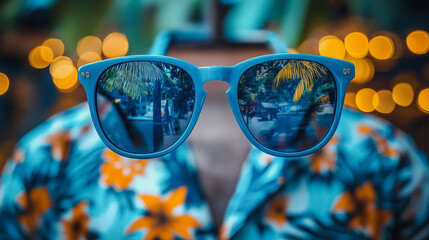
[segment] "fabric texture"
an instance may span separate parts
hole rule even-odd
[[[330,142],[320,151],[310,156],[293,159],[285,159],[270,156],[253,147],[242,168],[236,190],[229,202],[221,229],[214,228],[208,205],[198,184],[197,173],[192,153],[185,143],[173,153],[159,159],[139,160],[122,157],[105,147],[96,133],[91,121],[87,104],[85,103],[56,115],[26,135],[19,143],[3,170],[0,185],[0,239],[219,239],[429,239],[429,179],[428,162],[426,156],[417,150],[411,138],[385,121],[375,117],[344,109],[337,132]]]

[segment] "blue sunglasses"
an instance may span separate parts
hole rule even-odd
[[[185,141],[194,127],[201,111],[206,95],[203,85],[208,81],[219,80],[227,82],[230,87],[226,93],[235,118],[244,134],[254,146],[271,155],[285,157],[297,157],[313,153],[323,147],[334,134],[340,118],[347,86],[354,76],[354,67],[352,63],[336,59],[313,55],[280,53],[253,58],[232,66],[221,66],[199,67],[180,59],[164,56],[147,55],[122,57],[100,61],[82,66],[79,70],[79,79],[85,89],[93,122],[101,139],[110,149],[124,156],[134,158],[154,158],[170,153]]]

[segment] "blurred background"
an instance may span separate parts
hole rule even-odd
[[[240,30],[269,29],[278,33],[287,43],[290,52],[314,54],[343,59],[353,62],[356,68],[356,77],[348,88],[345,105],[386,119],[413,136],[419,148],[429,154],[429,104],[429,1],[425,0],[255,0],[113,0],[95,1],[77,0],[73,1],[57,0],[3,0],[0,4],[0,169],[19,139],[27,132],[57,112],[86,101],[84,90],[77,80],[77,68],[84,64],[108,58],[146,53],[158,32],[171,29],[208,29],[214,35],[228,34]]]

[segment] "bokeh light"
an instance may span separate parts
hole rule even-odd
[[[0,73],[0,95],[2,95],[6,93],[9,88],[9,79],[6,74],[5,74],[1,72]]]
[[[393,87],[392,94],[393,99],[397,105],[405,107],[408,106],[411,104],[414,97],[414,92],[412,86],[408,83],[398,83]]]
[[[331,35],[330,35],[323,37],[319,42],[319,53],[320,55],[334,58],[343,59],[345,56],[346,51],[345,48],[344,44],[338,37]]]
[[[110,58],[124,56],[128,53],[129,45],[128,40],[124,34],[116,32],[109,34],[103,41],[102,47],[103,53],[105,57]]]
[[[52,51],[49,47],[45,46],[37,46],[37,47],[31,50],[29,56],[29,62],[32,67],[40,69],[43,68],[47,67],[52,61],[54,56]]]
[[[59,71],[64,70],[64,72],[68,72],[69,74],[68,75],[64,74],[62,74],[66,77],[62,78],[54,78],[53,76],[53,81],[58,90],[62,92],[69,92],[74,90],[77,85],[78,81],[78,76],[77,69],[73,66],[70,67],[66,66],[62,66],[61,68],[56,71]]]
[[[49,69],[54,83],[58,90],[59,90],[63,92],[70,92],[76,87],[78,78],[77,77],[77,71],[73,64],[72,60],[70,58],[63,56],[59,57],[57,57],[51,64]]]
[[[364,88],[364,89],[359,90],[356,95],[356,104],[359,109],[364,112],[371,112],[375,110],[375,108],[373,102],[373,98],[376,93],[373,89],[368,88]]]
[[[429,88],[427,88],[421,91],[420,92],[418,96],[418,105],[421,110],[426,113],[429,113]]]
[[[375,108],[378,112],[386,114],[390,113],[394,110],[396,105],[394,101],[393,100],[391,91],[387,90],[380,90],[382,91],[378,91],[373,97],[373,104]]]
[[[356,109],[358,108],[356,104],[356,93],[352,92],[347,92],[345,96],[344,104],[349,107]]]
[[[362,84],[368,82],[373,78],[375,70],[374,69],[374,65],[372,61],[370,59],[366,58],[360,58],[346,57],[345,60],[353,63],[355,67],[355,76],[353,80],[354,83]]]
[[[73,66],[73,64],[72,60],[68,57],[64,56],[60,56],[60,57],[55,58],[52,62],[49,69],[51,75],[56,78],[63,78],[71,73],[70,66]],[[64,69],[69,69],[69,71],[64,72]]]
[[[408,47],[410,51],[416,54],[425,54],[429,49],[429,35],[426,31],[420,30],[416,30],[418,31],[414,31],[407,36],[406,41]]]
[[[87,52],[83,54],[82,55],[79,59],[77,63],[78,68],[83,65],[94,62],[102,60],[101,57],[98,53],[92,52]]]
[[[80,58],[84,53],[89,52],[94,52],[98,54],[99,55],[101,55],[102,47],[102,42],[98,37],[94,36],[87,36],[79,40],[79,41],[76,48],[77,53]]]
[[[42,43],[42,46],[45,46],[50,48],[53,53],[53,57],[55,58],[64,54],[64,43],[59,39],[55,38],[51,38],[46,40]]]
[[[345,37],[344,42],[345,48],[350,56],[357,58],[361,58],[365,57],[368,53],[369,49],[369,42],[367,37],[365,34],[358,32],[352,32]]]
[[[381,35],[382,36],[377,36],[373,38],[369,41],[369,51],[371,55],[375,58],[380,60],[384,60],[388,59],[392,57],[394,53],[394,44],[392,40],[392,39],[387,36]]]

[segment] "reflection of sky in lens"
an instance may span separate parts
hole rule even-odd
[[[189,122],[193,109],[195,99],[195,91],[192,79],[188,73],[182,69],[170,64],[155,62],[146,62],[140,61],[119,64],[111,67],[103,73],[97,85],[97,92],[100,97],[96,99],[103,99],[111,104],[110,117],[100,118],[101,125],[109,140],[119,147],[129,152],[149,153],[163,150],[172,145],[181,136]],[[115,129],[115,121],[117,126],[123,125],[122,130]],[[99,111],[102,100],[96,104]]]
[[[238,88],[238,94],[240,109],[246,125],[257,140],[267,147],[282,151],[293,151],[306,149],[316,144],[323,136],[329,128],[333,120],[336,96],[334,79],[327,68],[315,62],[296,60],[278,60],[259,64],[245,71],[242,76]]]

